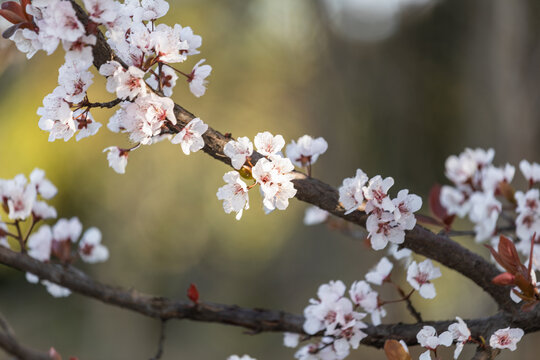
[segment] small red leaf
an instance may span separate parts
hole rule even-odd
[[[197,287],[192,283],[188,289],[187,294],[188,298],[193,302],[196,304],[198,304],[199,298],[199,293]]]
[[[507,272],[500,274],[492,279],[492,282],[497,285],[503,285],[501,286],[509,285],[513,285],[515,281],[515,276]]]
[[[429,206],[432,213],[435,217],[439,219],[445,224],[447,229],[449,229],[455,218],[455,215],[449,215],[445,207],[441,204],[440,200],[440,196],[442,187],[439,183],[432,186],[429,195]]]
[[[54,347],[51,347],[49,350],[49,357],[53,360],[62,360],[62,358],[60,354],[58,353]]]

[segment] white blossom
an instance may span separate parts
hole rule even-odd
[[[417,333],[417,340],[420,345],[430,350],[435,350],[438,346],[442,345],[448,347],[452,344],[453,338],[451,332],[447,331],[444,332],[439,335],[437,335],[435,328],[431,326],[425,326]]]
[[[408,190],[405,189],[398,192],[397,198],[392,200],[395,207],[394,213],[395,219],[400,225],[404,229],[409,230],[413,229],[416,224],[416,219],[413,213],[421,209],[422,201],[420,197],[414,194],[409,194]]]
[[[81,234],[82,230],[82,224],[76,216],[68,220],[63,218],[58,220],[58,221],[53,227],[52,231],[54,240],[59,242],[64,241],[70,241],[73,243],[77,242]]]
[[[452,334],[453,339],[456,341],[456,348],[454,354],[454,359],[458,358],[463,348],[465,343],[470,339],[471,333],[466,324],[460,317],[456,317],[458,322],[450,325],[448,329]]]
[[[223,200],[223,205],[224,211],[228,214],[234,211],[237,213],[236,218],[238,221],[242,216],[243,210],[249,209],[249,199],[247,185],[240,177],[239,173],[235,171],[226,172],[223,178],[227,184],[218,189],[217,194],[216,194],[219,200]]]
[[[407,275],[407,280],[412,287],[416,290],[418,290],[421,296],[427,299],[433,299],[436,295],[435,287],[431,282],[431,280],[441,277],[442,275],[439,268],[434,267],[430,259],[428,259],[418,264],[415,260],[408,268]]]
[[[300,341],[300,334],[286,332],[285,334],[284,332],[284,338],[283,340],[284,346],[292,348],[296,348],[298,345]]]
[[[208,125],[198,118],[194,118],[176,135],[171,139],[171,143],[176,144],[180,143],[183,151],[187,156],[192,152],[196,152],[200,150],[204,147],[204,141],[202,136],[208,129]]]
[[[79,253],[82,260],[88,263],[93,263],[102,262],[106,261],[109,257],[109,253],[108,248],[101,244],[101,240],[102,236],[98,228],[93,227],[86,230],[79,244]]]
[[[293,141],[287,145],[286,150],[287,157],[291,160],[294,165],[300,167],[305,167],[314,164],[317,160],[319,156],[326,152],[328,145],[324,138],[320,137],[315,139],[308,135],[304,135],[297,140],[298,142]]]
[[[530,183],[540,182],[540,165],[537,162],[531,163],[525,160],[522,160],[519,165],[521,171],[526,180]]]
[[[224,147],[224,154],[231,159],[231,163],[234,168],[238,170],[242,168],[248,158],[252,155],[253,151],[253,144],[248,137],[239,137],[236,141],[234,140],[229,141]]]
[[[388,243],[399,244],[403,243],[405,239],[405,232],[398,222],[396,222],[393,214],[388,212],[383,212],[379,215],[374,213],[369,216],[366,223],[366,228],[369,233],[369,237],[371,245],[374,250],[380,250],[385,248]]]
[[[57,213],[55,208],[42,201],[36,201],[33,206],[32,209],[32,213],[33,217],[37,220],[56,218],[57,217]]]
[[[175,71],[171,67],[165,66],[161,68],[160,78],[161,80],[161,88],[164,95],[170,97],[173,93],[173,88],[175,87],[178,77]],[[147,79],[146,83],[154,90],[158,90],[159,88],[158,78],[154,74],[150,74],[152,75]]]
[[[191,91],[196,97],[200,97],[204,95],[206,91],[206,87],[207,81],[206,79],[210,74],[213,68],[209,65],[205,64],[206,65],[200,65],[206,60],[203,59],[197,63],[194,67],[188,79],[190,92]]]
[[[374,268],[367,273],[365,277],[368,282],[378,285],[382,285],[382,284],[388,277],[393,269],[393,265],[386,257],[382,257],[378,263],[375,268]]]
[[[46,280],[42,280],[42,284],[46,287],[47,291],[54,297],[66,297],[70,295],[71,291],[68,289],[64,287],[58,285]]]
[[[39,195],[45,199],[50,199],[54,197],[57,193],[57,189],[52,183],[52,182],[45,178],[45,171],[39,168],[35,168],[30,175],[30,183],[35,186],[37,191]]]
[[[303,222],[304,222],[304,224],[309,226],[312,225],[316,225],[324,222],[328,219],[329,215],[330,214],[326,211],[321,209],[316,206],[311,206],[306,209]]]
[[[348,214],[358,209],[362,204],[364,200],[363,188],[364,184],[368,181],[368,177],[361,169],[357,169],[356,174],[354,178],[348,178],[344,179],[342,185],[339,189],[339,200],[345,210],[345,214]]]
[[[395,210],[395,205],[390,198],[387,193],[390,187],[393,186],[394,182],[393,178],[389,177],[384,179],[379,175],[378,175],[369,180],[368,186],[363,186],[364,197],[367,201],[366,209],[366,213],[371,213],[375,209],[379,209],[384,211],[391,212]]]
[[[495,332],[490,338],[489,344],[493,348],[504,349],[508,349],[512,351],[515,351],[517,347],[517,343],[520,341],[524,334],[523,330],[519,328],[509,328],[500,329]]]
[[[285,142],[282,135],[278,135],[274,136],[270,132],[266,131],[265,132],[259,133],[255,136],[254,140],[254,144],[258,152],[264,156],[268,156],[277,154],[281,151],[285,144]]]
[[[53,236],[51,229],[48,225],[42,225],[37,232],[32,233],[29,237],[27,242],[28,250],[28,255],[40,261],[44,262],[49,260],[51,255],[51,248],[52,244]]]
[[[103,150],[103,152],[107,152],[107,159],[110,167],[116,172],[120,174],[124,174],[128,159],[129,151],[123,150],[115,146],[109,147]]]

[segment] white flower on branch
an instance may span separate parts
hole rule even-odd
[[[42,220],[55,218],[57,217],[57,213],[55,208],[42,201],[36,201],[33,206],[32,209],[32,213],[33,217],[37,220]]]
[[[279,134],[275,136],[266,130],[265,132],[259,133],[255,136],[254,140],[254,144],[256,148],[259,153],[265,156],[275,155],[280,153],[285,144],[283,136]]]
[[[158,81],[161,81],[161,88],[164,95],[170,97],[173,93],[173,88],[175,87],[178,76],[175,71],[171,68],[167,66],[163,66],[161,69],[160,77],[159,75],[160,80],[153,74],[147,79],[146,83],[154,90],[158,90],[160,85]]]
[[[188,50],[184,50],[187,56],[193,55],[197,55],[201,52],[197,50],[202,44],[202,37],[194,34],[192,29],[188,25],[187,27],[183,27],[178,24],[175,24],[175,31],[180,35],[180,41],[187,42],[188,46]]]
[[[517,348],[517,343],[520,341],[524,334],[523,330],[519,328],[509,328],[500,329],[495,332],[490,338],[489,344],[493,348],[504,349],[508,349],[514,352]]]
[[[439,268],[434,267],[431,261],[428,259],[418,264],[415,260],[408,268],[407,275],[407,280],[412,287],[419,292],[421,296],[427,299],[433,299],[436,295],[436,291],[434,286],[431,282],[431,280],[441,277],[442,275]]]
[[[28,255],[40,261],[44,262],[49,260],[51,255],[51,249],[53,238],[53,234],[50,227],[47,225],[42,225],[38,231],[33,233],[29,236],[27,244],[28,248]]]
[[[408,190],[405,189],[398,192],[397,198],[392,200],[395,207],[394,213],[395,219],[401,226],[404,229],[409,230],[413,229],[416,224],[416,219],[413,213],[421,209],[422,203],[422,199],[418,196],[414,194],[409,194]]]
[[[285,334],[284,332],[284,338],[283,340],[284,346],[292,348],[296,348],[298,345],[300,341],[301,335],[299,334],[286,332]]]
[[[383,212],[380,214],[374,213],[369,216],[366,222],[366,228],[369,233],[370,244],[374,250],[380,250],[385,248],[388,243],[399,244],[403,243],[405,238],[405,231],[399,223],[395,221],[395,217],[394,214],[387,212]]]
[[[204,95],[206,91],[206,86],[207,82],[206,78],[211,74],[212,68],[210,65],[204,64],[206,65],[201,65],[206,59],[202,59],[195,65],[193,69],[188,78],[189,86],[190,91],[197,97],[200,97]]]
[[[127,166],[129,151],[121,149],[115,146],[109,147],[103,150],[103,152],[107,152],[107,158],[109,165],[113,170],[119,174],[124,174],[126,166]]]
[[[238,170],[242,168],[248,158],[252,155],[253,151],[253,144],[248,137],[239,137],[236,141],[234,140],[229,141],[224,147],[224,154],[231,159],[231,163],[234,168]]]
[[[38,193],[42,198],[46,199],[50,199],[54,197],[57,193],[57,189],[51,181],[45,178],[45,171],[39,168],[35,168],[30,175],[30,183],[35,186]]]
[[[366,207],[366,213],[372,213],[375,209],[379,209],[383,211],[392,212],[397,208],[388,195],[389,188],[393,186],[394,182],[393,178],[389,177],[384,179],[379,175],[378,175],[369,180],[368,186],[363,187],[364,198],[368,201]]]
[[[363,185],[368,181],[368,177],[361,169],[357,169],[356,174],[354,178],[348,178],[344,179],[342,185],[339,189],[339,201],[345,209],[345,214],[348,214],[358,209],[362,204],[364,200]]]
[[[235,171],[229,171],[223,177],[223,179],[227,184],[218,189],[217,194],[216,194],[219,200],[223,200],[223,205],[224,211],[228,214],[234,211],[237,213],[236,218],[238,221],[242,216],[243,210],[249,209],[249,198],[247,185],[240,177],[239,173]]]
[[[379,304],[379,296],[377,292],[373,290],[367,282],[362,280],[363,281],[357,281],[352,284],[349,291],[349,295],[355,305],[362,306],[363,310],[370,314],[373,325],[377,326],[381,324],[381,318],[385,317],[387,313],[385,309]]]
[[[320,155],[324,154],[328,148],[328,144],[325,139],[321,137],[314,139],[308,135],[304,135],[297,140],[297,142],[293,141],[287,145],[286,150],[287,157],[291,160],[294,165],[300,167],[306,167],[315,163]]]
[[[452,334],[453,339],[456,341],[456,348],[454,354],[454,359],[457,359],[461,353],[465,343],[470,339],[471,333],[465,322],[459,317],[455,318],[459,321],[450,325],[448,329]]]
[[[264,196],[263,203],[266,209],[270,211],[275,209],[284,210],[288,207],[289,199],[295,196],[297,191],[293,186],[291,172],[295,169],[289,159],[277,155],[260,159],[252,169],[252,173],[253,177],[260,186]]]
[[[378,285],[382,285],[382,284],[389,276],[393,268],[393,265],[386,257],[382,257],[381,259],[375,267],[367,273],[365,277],[368,282]]]
[[[323,210],[316,206],[311,206],[306,209],[303,222],[304,222],[304,224],[308,226],[320,224],[325,222],[328,218],[330,214],[327,211]]]
[[[122,67],[119,63],[113,60],[102,65],[99,70],[100,74],[107,77],[106,89],[111,93],[115,93],[121,99],[128,99],[132,100],[139,95],[146,93],[146,86],[144,79],[145,73],[137,67],[129,66],[127,70]]]
[[[540,181],[540,164],[539,164],[535,162],[531,163],[525,160],[522,160],[519,165],[521,171],[526,180],[531,184],[533,184]]]
[[[158,62],[169,63],[177,63],[185,61],[187,57],[185,54],[189,48],[189,44],[185,41],[180,41],[180,29],[177,27],[173,28],[165,24],[158,24],[150,34],[150,42],[153,46],[153,48],[158,57]],[[199,73],[196,77],[200,77],[203,73]],[[203,71],[202,69],[196,71]],[[209,71],[208,73],[205,77],[209,75]]]
[[[60,67],[58,81],[60,88],[63,93],[63,98],[68,102],[75,104],[81,103],[85,99],[88,87],[93,83],[93,74],[86,69],[85,64],[73,61],[69,61]]]
[[[231,356],[226,359],[229,360],[257,360],[247,355],[240,356],[236,355],[231,355]]]
[[[118,14],[119,7],[117,2],[113,0],[83,0],[83,2],[90,18],[95,22],[99,24],[104,24],[111,23],[117,18]]]
[[[3,199],[4,204],[8,209],[8,217],[12,220],[24,220],[30,216],[33,206],[36,200],[37,194],[36,187],[31,184],[27,184],[27,180],[25,176],[20,174],[13,179],[0,181],[0,199]]]
[[[425,326],[417,333],[417,341],[421,346],[430,350],[435,350],[438,346],[442,345],[448,347],[452,344],[453,340],[452,332],[446,331],[438,335],[434,327],[430,326]]]
[[[183,151],[187,156],[192,152],[196,152],[200,150],[204,147],[204,141],[202,136],[208,129],[208,125],[198,118],[194,118],[176,135],[171,139],[171,143],[176,144],[180,144]]]
[[[85,231],[84,235],[79,243],[79,253],[82,260],[88,263],[93,263],[102,262],[106,261],[109,257],[109,253],[108,248],[101,244],[102,236],[100,230],[94,227],[92,227]]]

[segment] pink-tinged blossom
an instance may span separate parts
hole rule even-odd
[[[185,53],[189,48],[187,41],[180,41],[179,28],[173,28],[165,24],[160,24],[153,29],[153,30],[150,34],[150,41],[156,54],[157,54],[159,62],[168,63],[176,63],[185,61],[186,57]],[[201,74],[196,75],[201,77]],[[195,75],[193,75],[194,79]]]
[[[19,174],[13,179],[0,182],[0,198],[2,198],[4,203],[8,208],[8,217],[12,220],[24,220],[30,216],[34,204],[37,196],[36,186],[28,185],[25,175]]]
[[[175,71],[171,67],[165,66],[161,68],[160,78],[161,80],[161,88],[164,95],[168,97],[172,96],[173,92],[173,88],[175,87],[178,77]],[[157,77],[152,73],[146,82],[152,89],[157,90],[159,89],[159,85]]]
[[[112,23],[116,19],[119,14],[119,10],[118,3],[113,0],[83,0],[83,2],[90,18],[95,22],[99,24],[103,24]]]
[[[469,199],[468,191],[461,190],[450,186],[442,186],[440,197],[440,201],[442,205],[447,211],[449,215],[456,215],[460,217],[464,217],[469,211],[471,206]]]
[[[109,165],[113,170],[119,174],[124,174],[126,166],[127,166],[129,151],[124,150],[114,146],[113,147],[109,147],[103,150],[103,152],[107,152],[107,158]]]
[[[395,219],[401,226],[404,230],[409,230],[413,229],[416,224],[416,219],[413,213],[421,209],[422,203],[422,199],[418,196],[414,194],[409,194],[408,190],[405,189],[398,192],[397,198],[392,200],[395,207],[394,213]]]
[[[53,227],[53,236],[54,240],[59,242],[64,241],[71,241],[72,243],[77,242],[82,232],[82,224],[76,216],[68,220],[64,218],[58,220],[58,221]]]
[[[268,158],[263,158],[258,161],[252,169],[252,175],[256,182],[261,186],[261,190],[263,194],[263,204],[267,211],[271,211],[275,209],[284,210],[288,207],[289,199],[295,196],[297,191],[293,186],[291,172],[295,169],[289,159],[278,156],[272,156]]]
[[[43,107],[38,108],[37,114],[41,116],[38,125],[42,130],[50,132],[48,141],[52,142],[58,139],[64,139],[64,141],[68,141],[75,133],[77,128],[73,118],[73,114],[69,105],[64,98],[64,89],[58,86],[53,92],[45,97],[43,101]]]
[[[45,171],[39,168],[35,168],[30,175],[30,183],[35,186],[37,191],[39,195],[45,199],[50,199],[54,197],[57,193],[57,189],[52,183],[52,182],[45,178]]]
[[[388,195],[389,188],[393,186],[394,182],[393,178],[388,177],[383,180],[381,176],[378,175],[369,180],[368,185],[363,187],[364,196],[367,201],[366,208],[366,213],[372,213],[375,209],[379,209],[384,211],[391,212],[395,210],[395,206],[394,204]]]
[[[90,112],[84,109],[78,109],[73,113],[73,117],[77,130],[79,131],[76,136],[76,141],[80,141],[81,139],[95,135],[98,132],[102,125],[94,120]]]
[[[186,27],[182,27],[178,24],[175,25],[175,30],[180,36],[180,41],[187,42],[189,48],[184,52],[189,56],[199,54],[198,48],[202,45],[202,37],[194,34],[192,29],[188,26]]]
[[[465,343],[470,339],[471,333],[466,324],[460,317],[456,317],[458,322],[450,325],[448,329],[451,333],[453,338],[456,342],[456,348],[454,354],[454,359],[458,358],[463,348]]]
[[[49,1],[50,6],[45,8],[41,8],[43,17],[42,19],[35,19],[36,23],[40,30],[51,36],[56,37],[62,40],[75,41],[81,36],[85,35],[85,31],[84,27],[77,17],[72,5],[70,1]]]
[[[15,44],[18,50],[26,55],[27,59],[31,59],[35,54],[39,50],[43,47],[37,39],[37,34],[29,29],[17,29],[10,38]]]
[[[364,200],[363,187],[368,180],[367,176],[361,169],[357,169],[356,174],[354,178],[348,178],[344,179],[342,185],[339,189],[339,201],[345,210],[345,214],[348,214],[358,209],[362,204]]]
[[[240,177],[239,173],[235,171],[229,171],[223,177],[223,179],[227,184],[219,188],[216,195],[219,200],[223,200],[223,205],[224,211],[228,214],[234,211],[237,213],[236,218],[238,221],[242,216],[243,210],[249,209],[249,202],[248,189],[246,184]]]
[[[362,307],[366,312],[370,314],[373,325],[378,326],[381,322],[381,318],[386,317],[386,311],[383,307],[379,305],[379,297],[377,292],[373,290],[367,282],[362,280],[363,281],[357,281],[352,284],[349,291],[349,295],[353,303]]]
[[[527,160],[522,160],[519,165],[521,171],[526,180],[530,183],[528,184],[533,184],[540,181],[540,164],[534,162],[530,164]]]
[[[224,147],[224,154],[231,159],[231,163],[234,168],[238,170],[242,168],[248,158],[252,155],[253,151],[253,144],[248,137],[239,137],[236,141],[234,140],[229,141]]]
[[[431,326],[425,326],[417,333],[417,341],[421,346],[430,350],[435,350],[440,345],[448,347],[452,344],[453,340],[452,334],[450,331],[446,331],[438,335],[435,328]]]
[[[128,99],[132,100],[139,95],[147,92],[144,79],[145,73],[137,67],[129,66],[127,70],[122,67],[119,63],[113,60],[103,64],[100,68],[100,74],[107,77],[107,81],[106,88],[108,92],[115,93],[121,99]]]
[[[55,218],[57,217],[57,213],[55,208],[42,201],[36,201],[33,206],[32,209],[32,214],[35,220],[42,220]]]
[[[324,138],[320,137],[315,139],[308,135],[304,135],[297,140],[298,142],[293,141],[287,145],[286,150],[287,157],[291,160],[294,165],[300,167],[305,167],[314,164],[317,160],[319,156],[326,152],[328,145]]]
[[[492,193],[475,192],[470,198],[471,208],[469,214],[470,219],[475,225],[474,229],[476,234],[475,241],[483,241],[490,238],[494,233],[499,215],[502,210],[502,205],[495,197]]]
[[[488,166],[484,168],[481,175],[482,186],[483,192],[490,192],[494,193],[499,189],[499,184],[504,183],[510,184],[515,174],[515,167],[507,163],[504,167],[500,167]]]
[[[88,36],[84,35],[79,38],[75,41],[62,41],[62,44],[65,51],[65,62],[74,62],[80,64],[81,68],[85,68],[87,69],[92,66],[93,60],[93,47],[96,43],[96,35],[90,35]]]
[[[102,262],[106,261],[109,257],[109,253],[108,248],[101,244],[102,235],[98,228],[92,227],[85,231],[84,235],[79,243],[79,253],[82,260],[88,263],[93,263]]]
[[[479,171],[484,167],[491,164],[495,153],[493,149],[485,150],[479,148],[474,150],[468,148],[458,156],[452,155],[446,161],[445,166],[446,170],[445,173],[448,179],[457,184],[463,184],[469,181],[476,185],[478,181],[477,176]]]
[[[311,206],[306,209],[303,222],[304,222],[304,224],[308,226],[320,224],[325,222],[328,218],[330,214],[326,211],[319,208],[315,206]]]
[[[516,234],[523,244],[523,253],[527,255],[529,252],[530,240],[534,234],[540,234],[540,193],[538,189],[532,189],[524,193],[520,191],[515,193],[515,198],[517,202],[517,208],[516,210],[518,215],[515,222],[516,224]]]
[[[388,250],[389,255],[393,256],[396,260],[400,260],[405,259],[408,261],[410,261],[412,255],[412,251],[411,250],[406,248],[402,248],[400,249],[398,245],[392,244],[389,248],[389,252]]]
[[[369,216],[366,223],[366,228],[369,233],[369,237],[371,245],[374,250],[380,250],[385,248],[388,243],[399,244],[403,243],[405,239],[405,230],[396,222],[393,213],[383,212],[379,216],[376,212]]]
[[[520,341],[524,334],[523,330],[519,328],[509,328],[500,329],[495,332],[490,338],[490,346],[493,348],[504,349],[508,349],[514,352],[517,348],[517,343]]]
[[[442,275],[439,268],[433,266],[432,261],[428,259],[418,264],[415,260],[408,268],[407,275],[407,280],[412,287],[419,292],[421,296],[427,299],[433,299],[436,295],[435,287],[431,282],[431,280],[441,277]]]
[[[204,147],[204,141],[202,136],[208,129],[208,125],[198,118],[194,118],[176,135],[171,139],[171,143],[176,144],[180,143],[184,154],[188,155],[192,152],[196,152],[200,150]]]
[[[169,5],[167,1],[163,0],[141,0],[141,6],[144,11],[142,16],[142,20],[145,21],[155,20],[162,17],[167,13],[169,9]]]
[[[284,138],[280,135],[273,136],[270,132],[266,131],[265,132],[259,133],[255,136],[254,140],[254,144],[258,152],[264,156],[268,156],[272,155],[279,154],[285,144]]]
[[[85,99],[87,90],[93,82],[93,74],[84,67],[85,64],[77,63],[79,62],[68,61],[59,68],[59,73],[58,82],[60,87],[63,92],[63,98],[67,101],[76,104],[80,103]]]
[[[39,228],[39,230],[33,233],[29,236],[27,244],[28,248],[28,255],[42,262],[45,262],[49,260],[51,255],[51,248],[53,239],[53,235],[51,229],[48,225],[44,225]]]
[[[206,86],[207,82],[206,78],[211,74],[212,68],[210,65],[204,64],[206,65],[200,65],[206,60],[203,59],[197,63],[194,67],[188,78],[189,86],[190,91],[197,97],[200,97],[204,95],[206,91]]]
[[[376,266],[367,273],[365,277],[368,282],[378,285],[382,285],[383,282],[389,277],[391,272],[393,268],[393,264],[386,257],[382,257]]]

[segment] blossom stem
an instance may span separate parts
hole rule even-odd
[[[180,74],[184,76],[188,79],[192,79],[192,75],[189,75],[179,70],[168,64],[163,64],[169,67]]]
[[[30,227],[26,235],[23,240],[23,243],[26,245],[27,242],[29,237],[33,230],[35,226],[39,221],[40,220],[36,220],[33,216],[32,218],[32,222]]]
[[[20,227],[19,220],[16,220],[15,222],[15,226],[17,230],[18,236],[17,234],[16,238],[18,241],[21,249],[21,253],[25,254],[26,253],[26,249],[25,244],[22,237],[22,232]]]

